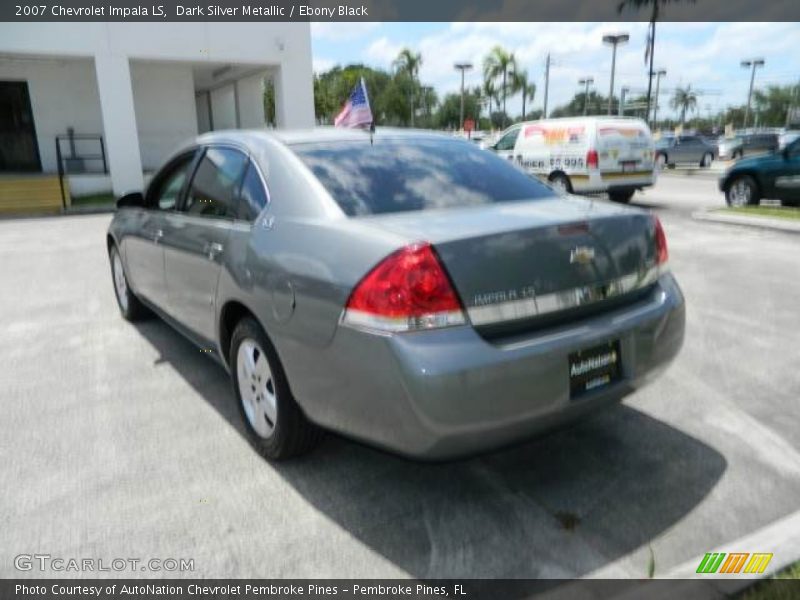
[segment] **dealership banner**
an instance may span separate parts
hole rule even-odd
[[[83,600],[89,598],[105,600],[202,600],[209,599],[248,600],[271,599],[276,600],[317,600],[329,598],[340,600],[394,600],[398,599],[421,600],[521,600],[529,598],[548,600],[565,600],[577,597],[600,599],[653,600],[679,598],[718,598],[743,590],[757,582],[745,579],[735,580],[714,577],[705,579],[579,580],[541,580],[519,579],[493,580],[427,580],[263,579],[160,579],[60,579],[0,580],[0,597],[4,600],[32,598],[58,600]],[[789,597],[800,592],[800,580],[775,580],[769,590]]]
[[[518,21],[649,21],[653,16],[652,4],[611,0],[353,0],[212,0],[156,0],[150,3],[138,0],[4,0],[0,5],[0,21],[222,21],[226,22],[291,21],[355,22],[362,21],[428,22],[477,21],[513,22]],[[800,3],[796,0],[736,0],[687,0],[683,2],[659,2],[657,17],[659,21],[800,21]]]

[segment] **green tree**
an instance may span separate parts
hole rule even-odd
[[[774,127],[783,126],[787,124],[787,113],[793,105],[796,105],[798,101],[798,86],[790,85],[783,86],[771,85],[764,89],[754,90],[754,103],[755,111],[759,116],[759,121],[760,125]]]
[[[264,110],[265,123],[274,127],[276,124],[275,92],[274,81],[270,78],[266,78],[264,81],[263,102]]]
[[[514,72],[512,78],[514,88],[522,93],[522,121],[526,120],[526,100],[533,101],[537,89],[535,84],[528,81],[528,72],[524,70],[519,70]]]
[[[680,122],[682,126],[685,124],[686,115],[687,111],[692,111],[696,110],[698,98],[696,92],[692,91],[691,85],[687,85],[685,88],[677,87],[673,96],[670,101],[670,105],[673,109],[680,110],[681,117]]]
[[[593,90],[589,92],[588,96],[583,92],[576,93],[567,105],[559,106],[552,110],[549,116],[555,118],[574,116],[582,116],[584,112],[584,105],[586,102],[586,111],[588,115],[595,115],[604,114],[607,108],[608,102],[608,98]],[[616,105],[617,101],[615,97],[612,100],[612,108]]]
[[[513,78],[509,81],[509,72],[516,72],[516,61],[514,55],[498,45],[493,48],[485,58],[483,64],[483,70],[484,80],[496,81],[498,79],[503,80],[499,89],[502,99],[503,126],[505,126],[507,118],[506,107],[506,99],[508,94],[513,94],[516,90],[513,85]]]
[[[414,125],[414,115],[415,111],[414,106],[414,101],[419,87],[418,78],[419,69],[422,63],[422,58],[420,53],[416,53],[405,47],[398,55],[393,64],[398,76],[406,76],[410,81],[409,93],[410,113],[410,121],[412,128]]]
[[[461,93],[450,93],[445,96],[440,105],[436,113],[435,126],[445,129],[458,129],[460,126],[460,113]],[[480,122],[481,112],[481,103],[480,88],[471,90],[465,90],[464,99],[464,113],[465,119],[470,118],[475,120],[476,124]]]

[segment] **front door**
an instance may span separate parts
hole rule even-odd
[[[167,223],[167,215],[174,212],[186,187],[194,159],[194,153],[190,152],[173,160],[156,175],[148,190],[146,202],[147,207],[138,211],[132,233],[123,239],[123,248],[127,272],[133,290],[163,310],[167,309],[168,292],[165,275],[164,253],[162,244]]]
[[[27,82],[16,82],[0,81],[0,172],[36,172],[41,171],[41,166]]]
[[[788,204],[795,205],[800,205],[800,138],[788,146],[783,152],[777,155],[780,167],[774,180],[775,191],[778,198]]]
[[[175,214],[168,216],[162,243],[165,251],[165,270],[169,295],[169,311],[172,316],[198,336],[206,340],[215,340],[216,294],[218,281],[230,232],[234,226],[235,206],[241,182],[248,160],[245,154],[231,147],[208,147],[198,165],[183,204]]]

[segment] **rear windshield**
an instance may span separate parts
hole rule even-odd
[[[373,146],[365,135],[365,141],[331,142],[295,145],[291,148],[313,172],[347,215],[352,216],[446,208],[474,206],[552,196],[554,191],[488,150],[482,150],[466,142],[445,139],[375,140]]]

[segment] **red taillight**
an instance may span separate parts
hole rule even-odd
[[[355,288],[347,303],[343,323],[386,331],[405,331],[441,327],[465,323],[463,311],[459,300],[431,245],[424,243],[407,246],[389,256],[368,273]]]
[[[663,265],[667,263],[668,259],[668,249],[666,236],[662,225],[658,217],[654,217],[655,223],[656,264],[658,265]]]
[[[587,151],[586,160],[586,164],[588,168],[594,168],[594,169],[598,168],[599,161],[598,159],[598,155],[597,150],[591,149]]]

